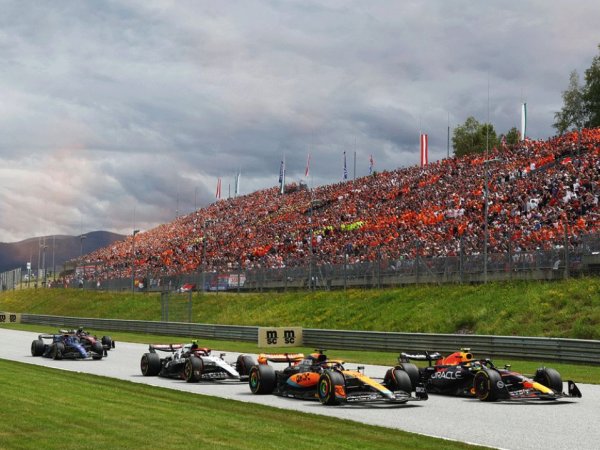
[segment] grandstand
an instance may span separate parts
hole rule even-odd
[[[576,249],[582,245],[581,235],[599,232],[600,221],[598,199],[600,192],[600,129],[585,129],[546,140],[525,140],[514,146],[492,149],[486,157],[481,154],[446,159],[421,167],[417,166],[386,171],[351,181],[319,187],[311,191],[293,186],[282,195],[276,187],[217,202],[207,207],[84,256],[79,265],[96,267],[87,276],[94,279],[128,278],[135,267],[135,277],[157,277],[199,272],[289,268],[312,265],[347,264],[385,260],[389,262],[409,260],[418,257],[435,257],[505,253],[517,254],[565,247]],[[484,208],[486,196],[486,168],[488,172],[488,211]],[[488,227],[483,225],[487,215]]]

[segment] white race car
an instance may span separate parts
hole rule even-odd
[[[232,379],[246,381],[252,366],[257,364],[254,358],[249,355],[240,355],[234,364],[224,360],[225,353],[215,357],[211,355],[211,349],[204,347],[199,347],[197,340],[187,344],[151,344],[148,352],[142,356],[140,364],[141,371],[144,376],[158,376],[185,380],[191,382]],[[157,352],[161,352],[165,354],[162,358]]]

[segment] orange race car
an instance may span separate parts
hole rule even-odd
[[[404,370],[397,368],[390,368],[381,382],[366,376],[363,367],[359,367],[355,370],[348,370],[343,367],[344,361],[328,359],[321,349],[307,356],[303,354],[261,354],[258,358],[258,364],[251,368],[249,378],[250,389],[255,394],[272,394],[288,397],[304,399],[317,399],[324,405],[336,405],[342,403],[367,402],[379,401],[380,402],[405,403],[409,401],[427,400],[428,396],[422,383],[413,384],[409,376]],[[281,370],[277,370],[268,362],[287,363],[286,367]],[[410,395],[414,390],[415,396]]]

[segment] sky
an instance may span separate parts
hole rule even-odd
[[[376,171],[389,170],[419,164],[419,132],[429,134],[429,162],[447,157],[447,127],[461,126],[470,115],[482,122],[491,122],[498,134],[520,126],[521,102],[528,102],[528,136],[535,139],[554,136],[553,122],[573,69],[582,76],[598,53],[600,4],[597,0],[481,1],[389,1],[233,0],[223,1],[181,0],[79,1],[54,0],[50,2],[0,0],[0,242],[14,242],[32,237],[56,234],[76,235],[100,229],[130,235],[133,229],[147,230],[214,202],[217,179],[222,178],[222,197],[234,192],[234,175],[240,170],[240,195],[277,185],[280,162],[285,156],[288,183],[303,180],[307,158],[310,152],[310,175],[306,182],[312,186],[342,182],[344,150],[350,178],[368,175],[370,154]]]

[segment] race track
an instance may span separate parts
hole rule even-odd
[[[600,427],[594,425],[600,405],[600,385],[579,385],[583,395],[582,399],[553,402],[521,402],[485,403],[475,400],[431,395],[427,402],[412,402],[405,405],[380,405],[371,404],[324,407],[318,402],[303,401],[272,396],[258,396],[251,394],[247,383],[223,382],[190,384],[183,381],[141,376],[139,365],[140,359],[148,345],[118,342],[115,350],[109,352],[109,356],[100,361],[55,361],[30,355],[30,343],[37,338],[37,333],[0,329],[0,358],[61,369],[88,373],[156,386],[293,410],[336,417],[448,439],[506,449],[598,449],[600,440]],[[383,377],[387,367],[365,365],[365,374],[375,377]],[[227,353],[226,360],[235,361],[237,353]],[[348,364],[347,368],[355,368],[355,364]]]

